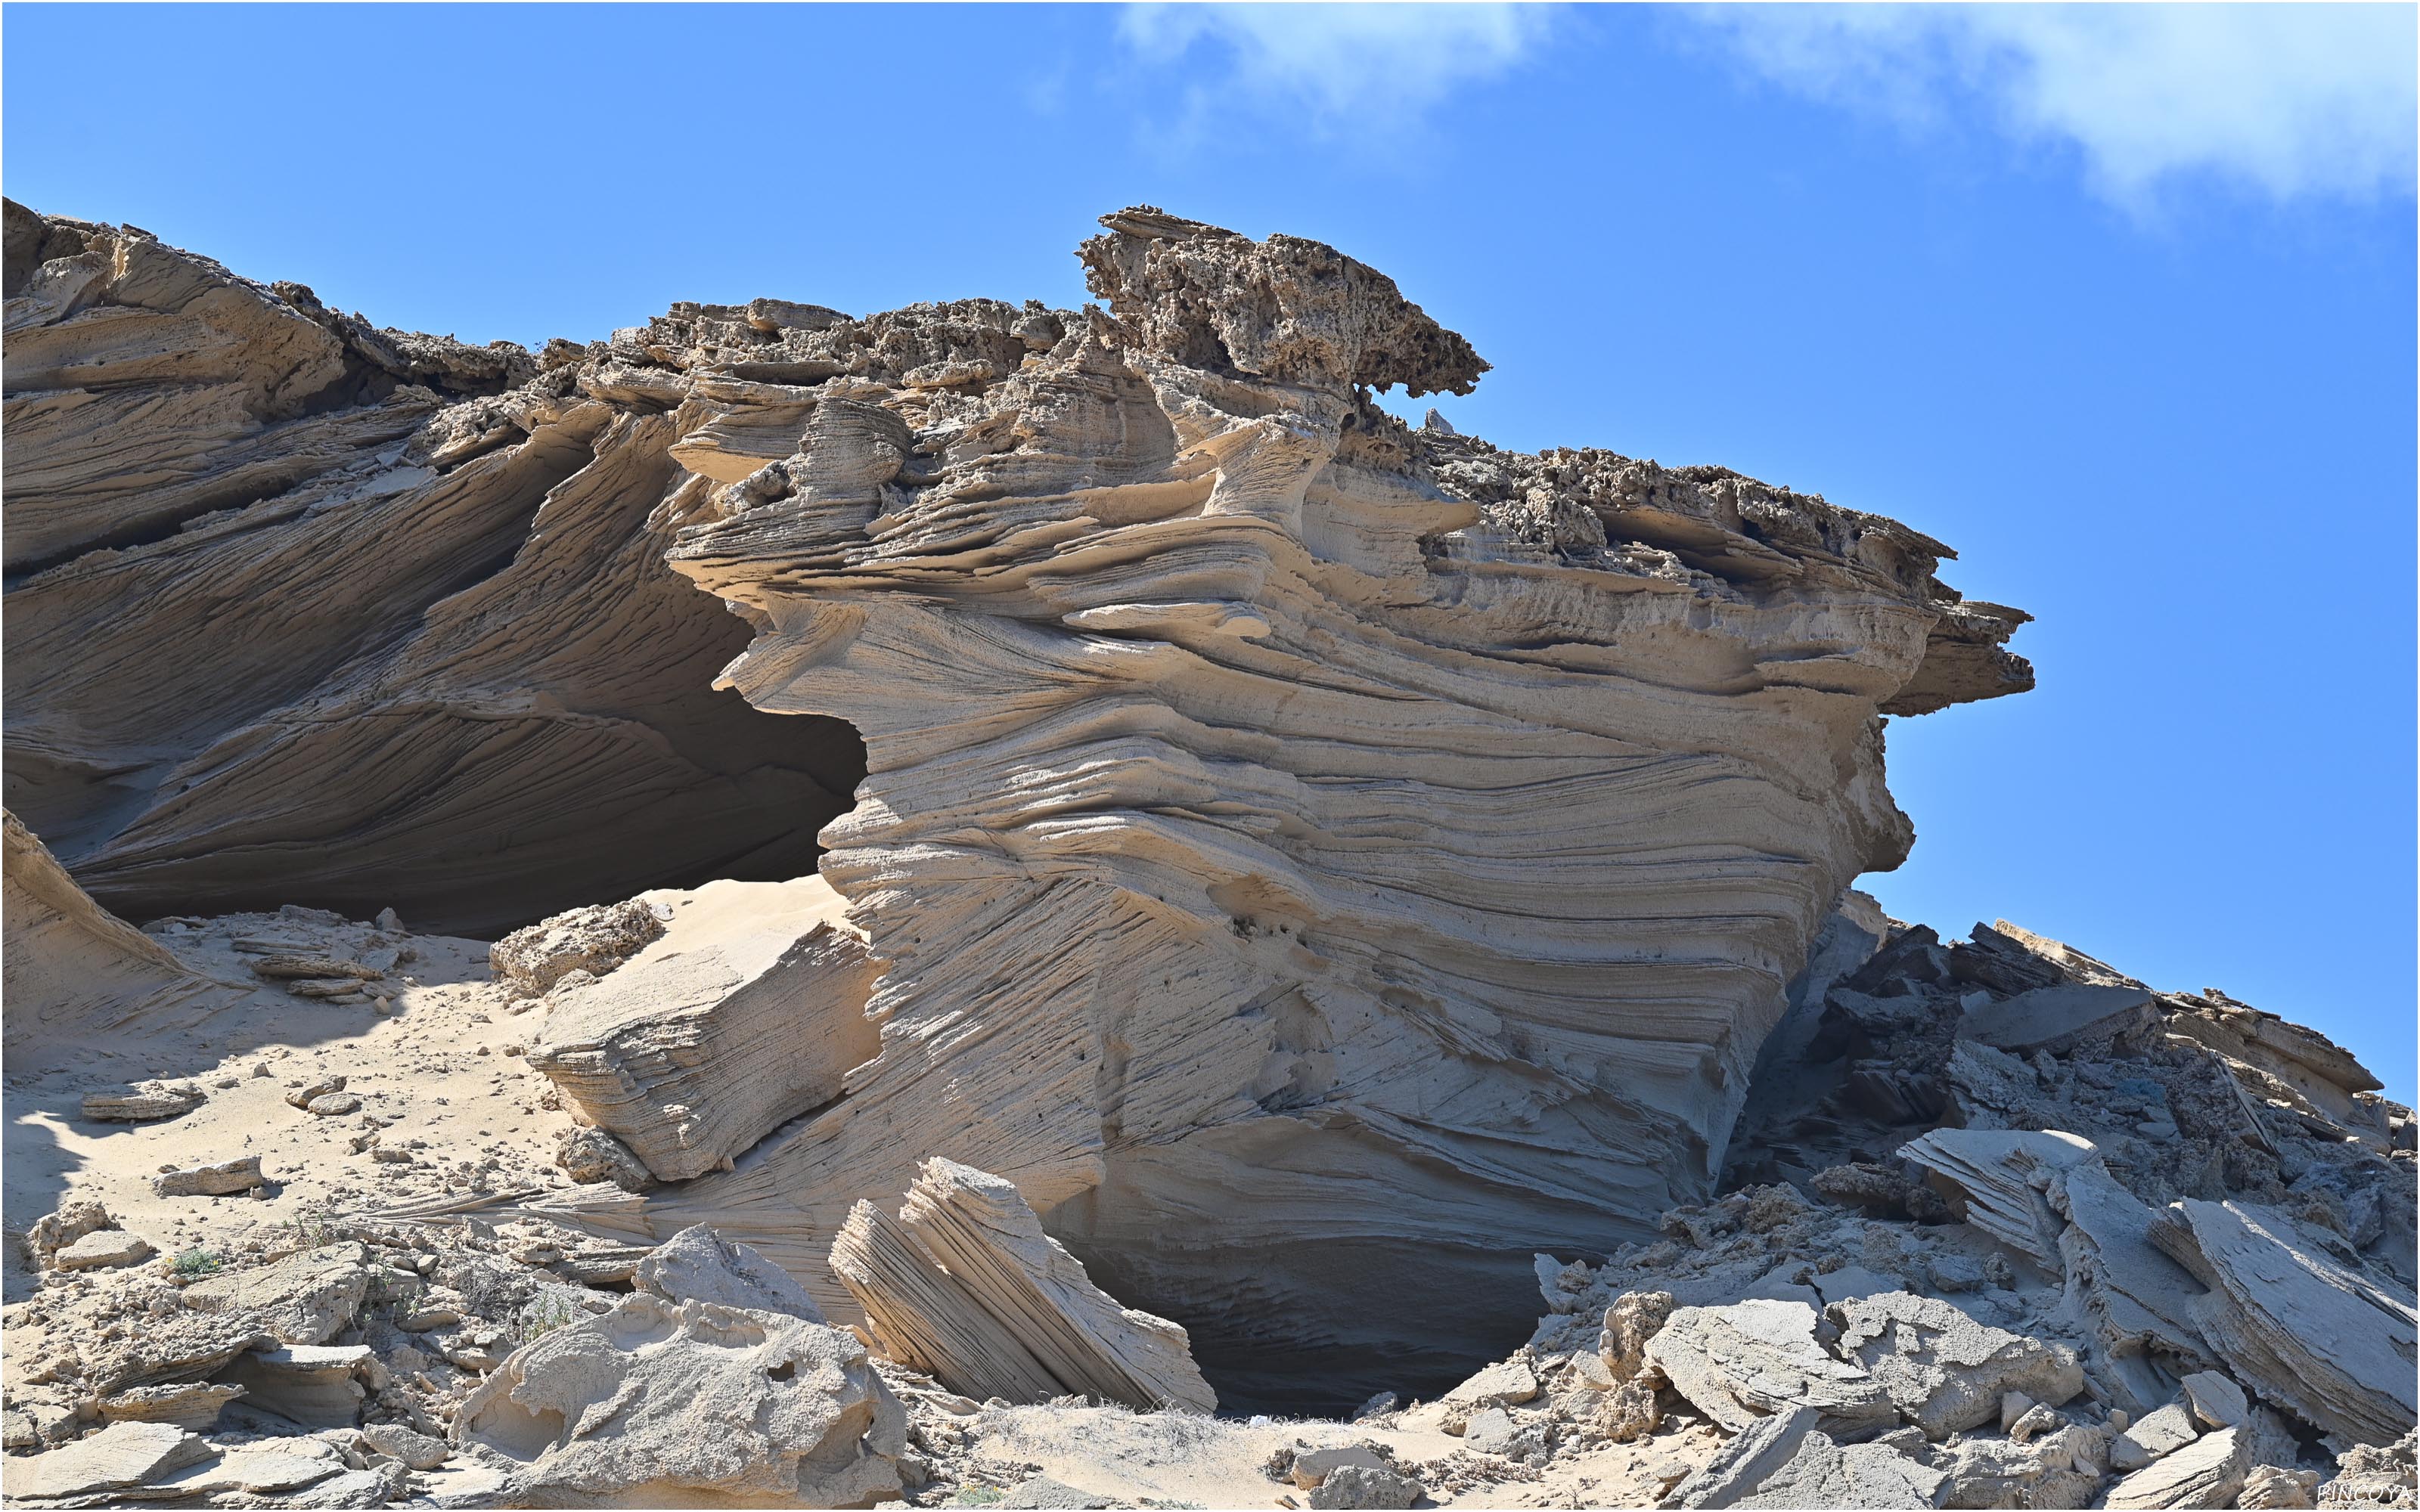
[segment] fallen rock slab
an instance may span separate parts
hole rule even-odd
[[[215,1379],[220,1382],[243,1387],[247,1407],[272,1412],[307,1429],[347,1428],[358,1425],[369,1384],[380,1370],[367,1346],[293,1345],[238,1355]]]
[[[2411,1302],[2285,1238],[2288,1227],[2265,1223],[2238,1204],[2186,1199],[2164,1210],[2149,1237],[2211,1290],[2191,1303],[2191,1316],[2234,1376],[2249,1383],[2264,1400],[2285,1406],[2322,1429],[2362,1443],[2389,1443],[2410,1432],[2420,1412],[2420,1314]]]
[[[1187,1331],[1171,1321],[1123,1306],[1093,1285],[1079,1261],[1047,1236],[1013,1182],[939,1157],[925,1161],[895,1220],[868,1202],[860,1201],[832,1244],[830,1263],[892,1357],[933,1375],[952,1389],[981,1400],[997,1395],[1013,1402],[1041,1402],[1064,1395],[1085,1395],[1145,1410],[1216,1411],[1217,1397],[1192,1359]]]
[[[1885,1388],[1866,1366],[1836,1358],[1815,1338],[1819,1319],[1813,1307],[1800,1302],[1755,1299],[1721,1307],[1680,1307],[1646,1345],[1645,1360],[1663,1372],[1674,1391],[1728,1432],[1740,1433],[1761,1419],[1802,1406],[1815,1407],[1828,1429],[1842,1433],[1893,1425],[1899,1415]]]
[[[2164,1456],[2149,1466],[2128,1474],[2111,1488],[2105,1504],[2111,1508],[2220,1508],[2233,1505],[2250,1467],[2240,1430],[2228,1428],[2206,1435]]]
[[[152,1179],[154,1192],[159,1196],[227,1196],[247,1192],[264,1183],[259,1156],[245,1156],[224,1162],[161,1173]]]
[[[1979,1323],[1947,1302],[1900,1291],[1853,1300],[1828,1310],[1840,1328],[1839,1348],[1861,1363],[1896,1410],[1934,1440],[1995,1420],[2004,1396],[2015,1391],[2053,1407],[2067,1402],[2084,1389],[2084,1376],[2072,1350]]]
[[[1754,1493],[1732,1504],[1748,1508],[1930,1508],[1941,1506],[1949,1476],[1890,1448],[1873,1443],[1840,1444],[1818,1430],[1806,1434],[1793,1457],[1764,1479]]]
[[[53,1263],[58,1270],[70,1271],[114,1268],[135,1263],[154,1254],[154,1247],[143,1237],[120,1229],[107,1228],[88,1233],[54,1255]]]
[[[695,1178],[748,1149],[778,1126],[836,1097],[846,1073],[880,1050],[879,1032],[863,1012],[878,967],[844,917],[845,903],[819,875],[784,883],[715,882],[677,900],[655,940],[600,980],[560,988],[550,1000],[544,1035],[528,1056],[598,1126],[621,1139],[655,1177],[668,1181]]]
[[[81,1111],[84,1119],[95,1121],[145,1122],[172,1119],[199,1106],[206,1101],[206,1093],[190,1084],[145,1083],[119,1092],[89,1092],[82,1099]]]
[[[1813,1431],[1820,1413],[1812,1406],[1801,1406],[1756,1419],[1726,1442],[1705,1464],[1674,1486],[1658,1504],[1663,1507],[1726,1508],[1736,1506],[1793,1458],[1802,1443]]]
[[[366,1247],[349,1241],[291,1255],[266,1265],[217,1274],[188,1286],[183,1293],[186,1305],[200,1313],[247,1318],[288,1345],[318,1346],[353,1322],[383,1268],[371,1264]]]
[[[207,1432],[214,1426],[224,1406],[246,1395],[242,1385],[188,1381],[136,1387],[101,1398],[97,1406],[103,1422],[132,1421],[164,1423],[196,1432]]]
[[[631,1277],[634,1288],[675,1303],[697,1303],[785,1315],[818,1323],[827,1321],[810,1295],[785,1272],[748,1245],[724,1241],[706,1226],[699,1225],[681,1231],[637,1262]]]
[[[170,1473],[210,1458],[213,1452],[199,1436],[171,1424],[140,1421],[113,1423],[93,1435],[59,1448],[26,1457],[10,1457],[0,1464],[0,1480],[11,1498],[59,1499],[120,1491],[162,1478]]]
[[[456,1445],[473,1445],[510,1465],[496,1505],[687,1504],[695,1497],[826,1506],[861,1505],[900,1491],[897,1458],[906,1447],[907,1412],[871,1367],[864,1346],[845,1331],[796,1319],[630,1294],[602,1316],[584,1317],[549,1332],[515,1352],[461,1403],[452,1433]]]
[[[2149,1023],[2154,994],[2138,987],[2057,983],[1967,1010],[1960,1023],[1957,1037],[2027,1057],[2038,1051],[2065,1055],[2088,1039],[2109,1039]]]
[[[563,977],[580,970],[603,979],[664,933],[664,917],[671,911],[644,897],[616,903],[571,909],[504,935],[489,949],[490,962],[497,980],[522,996],[544,996]]]
[[[2046,1273],[2056,1273],[2061,1268],[2058,1240],[2067,1224],[2050,1206],[2038,1175],[2064,1170],[2098,1154],[2091,1142],[2064,1133],[1940,1128],[1900,1148],[1899,1153],[1947,1184],[1962,1199],[1962,1217]]]

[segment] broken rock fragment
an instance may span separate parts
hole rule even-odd
[[[1,1463],[0,1474],[11,1498],[58,1499],[122,1492],[159,1479],[175,1471],[210,1458],[213,1452],[200,1437],[170,1423],[130,1421],[110,1424],[95,1434],[61,1447],[28,1457],[10,1457]]]
[[[700,1225],[682,1231],[638,1261],[631,1276],[634,1288],[675,1303],[701,1303],[795,1317],[814,1322],[826,1321],[811,1296],[790,1275],[750,1246],[724,1241],[706,1226]]]
[[[843,916],[844,902],[818,875],[785,883],[716,882],[666,904],[672,918],[657,924],[658,937],[601,980],[560,990],[550,1001],[543,1037],[528,1056],[596,1123],[622,1140],[655,1177],[671,1181],[696,1177],[742,1153],[779,1125],[837,1096],[847,1072],[879,1050],[879,1034],[863,1013],[877,968]]]
[[[1171,1407],[1207,1413],[1218,1400],[1191,1358],[1186,1330],[1161,1318],[1124,1307],[1092,1284],[1080,1262],[1048,1236],[1013,1183],[938,1156],[925,1162],[896,1219],[865,1201],[858,1203],[831,1247],[831,1268],[863,1308],[876,1336],[891,1356],[978,1400],[998,1396],[1014,1402],[1042,1402],[1064,1395],[1090,1396],[1144,1410]]]
[[[594,978],[605,977],[664,933],[664,913],[648,898],[634,898],[624,902],[572,909],[505,935],[490,949],[490,961],[497,980],[523,996],[543,996],[570,971],[584,971]]]
[[[632,1293],[601,1316],[583,1317],[550,1331],[515,1352],[461,1403],[452,1434],[456,1445],[474,1445],[512,1465],[497,1501],[504,1505],[676,1505],[706,1495],[730,1504],[863,1505],[899,1491],[897,1458],[906,1446],[907,1412],[871,1367],[864,1347],[845,1331],[796,1319]]]
[[[2111,1488],[2105,1505],[2113,1508],[2220,1508],[2233,1505],[2250,1467],[2241,1430],[2229,1428],[2205,1435],[2127,1475]]]
[[[57,1269],[69,1271],[112,1268],[136,1263],[153,1254],[153,1247],[147,1240],[124,1230],[111,1228],[92,1231],[55,1254],[53,1262]]]
[[[2084,1375],[2072,1352],[2064,1347],[1980,1324],[1948,1302],[1898,1291],[1852,1300],[1829,1310],[1840,1328],[1840,1350],[1861,1362],[1899,1412],[1934,1440],[1995,1420],[2004,1395],[2015,1391],[2053,1406],[2067,1402],[2084,1389]]]
[[[1834,1357],[1817,1339],[1818,1314],[1804,1302],[1754,1299],[1727,1306],[1679,1308],[1647,1344],[1645,1356],[1691,1404],[1729,1432],[1739,1433],[1762,1417],[1807,1405],[1818,1409],[1823,1424],[1841,1433],[1878,1428],[1896,1423],[1898,1414],[1884,1383],[1865,1365]]]
[[[225,1196],[246,1192],[263,1184],[264,1179],[259,1156],[245,1156],[224,1162],[163,1172],[152,1179],[154,1191],[159,1196]]]

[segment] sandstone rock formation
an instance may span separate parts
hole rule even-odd
[[[597,1124],[614,1135],[659,1180],[685,1180],[726,1165],[781,1125],[838,1097],[847,1073],[879,1050],[879,1034],[864,1014],[876,968],[829,884],[812,875],[790,883],[715,882],[693,893],[639,900],[665,910],[653,939],[596,980],[555,976],[542,1038],[529,1056]],[[516,959],[507,941],[496,947],[500,959]],[[580,957],[601,965],[592,950]]]
[[[868,1010],[883,1038],[832,1105],[718,1174],[646,1198],[653,1235],[706,1221],[764,1249],[846,1317],[821,1254],[860,1193],[905,1189],[924,1155],[957,1157],[1009,1177],[1113,1291],[1187,1323],[1203,1356],[1290,1373],[1298,1349],[1358,1350],[1373,1387],[1481,1353],[1472,1279],[1519,1274],[1538,1246],[1615,1243],[1713,1179],[1756,1050],[1842,883],[1902,855],[1910,831],[1882,789],[1879,715],[2022,689],[2030,673],[1995,647],[2024,616],[1959,600],[1931,573],[1947,549],[1898,525],[1713,469],[1668,470],[1595,451],[1521,455],[1388,417],[1369,389],[1467,390],[1484,364],[1373,270],[1312,241],[1247,238],[1139,209],[1081,249],[1101,308],[1079,315],[971,301],[803,330],[749,307],[681,307],[579,367],[579,383],[702,417],[672,451],[695,474],[672,565],[749,619],[758,636],[724,679],[763,711],[844,717],[866,738],[870,774],[821,865],[884,967]],[[1358,1304],[1370,1273],[1470,1334],[1408,1329]]]
[[[51,1056],[65,1046],[101,1041],[114,1034],[194,1021],[247,990],[192,971],[156,942],[94,903],[59,864],[47,846],[10,811],[0,815],[0,847],[6,847],[0,918],[5,919],[5,949],[0,949],[0,999],[6,1000],[5,1048],[13,1065]],[[167,1113],[106,1107],[89,1117],[163,1118]]]
[[[722,876],[783,879],[813,869],[814,829],[845,804],[861,761],[853,734],[834,721],[765,719],[709,685],[745,639],[743,628],[664,570],[659,558],[694,502],[668,452],[684,425],[644,396],[594,397],[559,361],[385,330],[326,309],[301,285],[258,285],[135,229],[44,216],[6,204],[7,800],[102,903],[140,918],[182,910],[222,913],[300,901],[366,915],[392,904],[423,927],[504,929],[571,905]]]
[[[833,1244],[830,1264],[860,1305],[887,1355],[973,1397],[1035,1402],[1073,1394],[1143,1408],[1213,1412],[1218,1400],[1190,1356],[1185,1330],[1160,1318],[1124,1307],[1091,1283],[1080,1264],[1047,1235],[1013,1183],[938,1157],[924,1164],[895,1219],[869,1202],[859,1202]]]

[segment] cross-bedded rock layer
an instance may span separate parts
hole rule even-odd
[[[10,598],[11,795],[104,903],[234,907],[257,887],[340,905],[358,889],[438,920],[519,918],[714,869],[768,876],[830,810],[828,746],[786,733],[855,726],[868,774],[820,865],[885,967],[868,1006],[882,1041],[833,1102],[712,1174],[591,1212],[665,1236],[702,1218],[787,1265],[848,1317],[822,1257],[855,1199],[895,1196],[932,1155],[1005,1176],[1115,1296],[1184,1321],[1213,1369],[1249,1356],[1264,1385],[1318,1353],[1331,1390],[1401,1385],[1493,1353],[1522,1308],[1491,1314],[1475,1280],[1527,1275],[1534,1249],[1606,1249],[1709,1186],[1764,1034],[1842,885],[1902,858],[1912,832],[1883,786],[1881,718],[2024,689],[2031,672],[1999,647],[2024,615],[1961,600],[1932,575],[1947,548],[1902,526],[1713,468],[1668,469],[1592,450],[1521,455],[1388,416],[1368,391],[1467,392],[1486,365],[1374,271],[1314,241],[1248,238],[1137,208],[1080,250],[1102,309],[963,301],[855,319],[812,304],[688,305],[604,343],[522,359],[379,332],[211,270],[211,297],[325,356],[306,383],[240,338],[243,422],[188,445],[205,474],[286,427],[390,416],[320,471],[233,504],[75,503]],[[185,381],[174,364],[136,383],[48,358],[21,381],[11,336],[11,393],[132,395]],[[23,316],[74,352],[90,317],[159,319],[120,280]],[[45,221],[30,291],[65,280],[54,236],[143,260],[176,256],[139,234]],[[508,814],[504,875],[469,878],[463,857]]]
[[[1366,386],[1466,391],[1484,365],[1376,273],[1316,242],[1244,237],[1139,209],[1080,252],[1107,310],[1026,319],[889,384],[842,378],[778,393],[724,386],[712,434],[799,439],[707,499],[672,553],[675,566],[751,617],[758,638],[726,677],[760,709],[845,717],[868,742],[860,807],[827,828],[824,868],[889,965],[874,995],[884,1043],[836,1105],[723,1174],[651,1199],[675,1215],[710,1214],[803,1269],[858,1194],[899,1190],[929,1153],[977,1162],[1014,1180],[1116,1294],[1183,1319],[1205,1359],[1282,1374],[1307,1351],[1367,1347],[1398,1371],[1475,1345],[1493,1320],[1469,1304],[1474,1273],[1525,1269],[1534,1249],[1615,1244],[1712,1176],[1755,1052],[1834,897],[1856,872],[1897,865],[1912,835],[1883,787],[1881,710],[1925,708],[2027,687],[2024,665],[1995,649],[2022,615],[1958,601],[1931,575],[1945,548],[1900,526],[1714,469],[1668,470],[1595,451],[1518,455],[1384,414]],[[701,311],[653,328],[671,368],[716,347],[729,315]]]

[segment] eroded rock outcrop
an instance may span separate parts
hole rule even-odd
[[[499,931],[570,905],[724,876],[780,879],[812,870],[814,829],[845,804],[861,760],[853,734],[833,722],[766,720],[709,685],[745,631],[666,571],[660,557],[695,500],[669,450],[685,426],[660,404],[583,393],[575,370],[505,345],[484,347],[391,331],[326,309],[301,285],[259,285],[136,229],[39,215],[10,202],[7,224],[7,800],[102,903],[141,919],[178,909],[223,913],[302,901],[366,915],[390,904],[430,928]]]
[[[1591,450],[1521,455],[1386,415],[1368,390],[1466,391],[1484,364],[1374,271],[1314,241],[1246,237],[1137,209],[1080,251],[1104,308],[1078,314],[970,301],[795,327],[754,308],[682,306],[579,367],[583,391],[678,409],[685,516],[671,562],[758,631],[725,680],[762,711],[843,717],[866,738],[870,774],[821,865],[885,968],[868,1007],[882,1041],[833,1104],[720,1173],[646,1199],[655,1233],[709,1221],[789,1266],[846,1317],[821,1261],[858,1193],[903,1190],[928,1153],[1000,1171],[1113,1290],[1187,1323],[1202,1354],[1284,1374],[1313,1341],[1342,1393],[1337,1350],[1358,1351],[1373,1388],[1484,1356],[1476,1276],[1518,1277],[1541,1245],[1612,1245],[1712,1180],[1755,1054],[1843,882],[1902,856],[1910,832],[1882,786],[1880,716],[2022,689],[2030,674],[1997,647],[2024,616],[1962,601],[1932,575],[1947,548],[1899,525],[1712,468],[1668,469]],[[1359,1288],[1378,1273],[1404,1289],[1394,1317],[1363,1306]]]
[[[5,898],[0,898],[6,933],[0,971],[5,973],[5,1045],[11,1061],[19,1065],[116,1034],[186,1025],[204,1017],[248,989],[201,975],[179,963],[171,952],[93,901],[58,862],[47,846],[10,811],[0,815],[0,846],[5,846]],[[135,1119],[170,1116],[167,1111],[138,1111],[123,1099],[86,1117]],[[180,1094],[162,1093],[168,1102],[192,1106]]]

